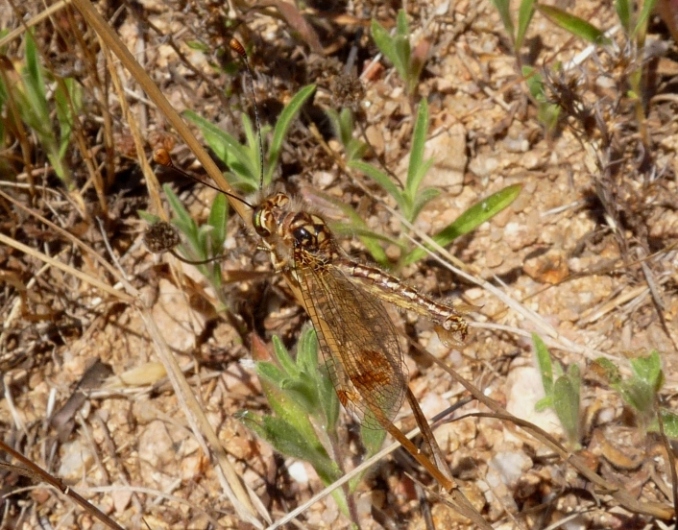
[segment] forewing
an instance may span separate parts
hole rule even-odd
[[[315,327],[326,364],[340,400],[344,406],[360,413],[367,427],[382,428],[382,424],[374,416],[391,421],[401,407],[407,382],[404,372],[403,355],[395,329],[382,303],[374,296],[354,284],[339,270],[330,264],[320,263],[299,249],[295,249],[295,267],[305,308]]]

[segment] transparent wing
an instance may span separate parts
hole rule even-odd
[[[295,249],[295,267],[305,308],[315,327],[326,364],[341,403],[361,416],[364,426],[377,429],[383,426],[374,416],[391,421],[397,413],[403,402],[407,382],[403,362],[403,354],[396,331],[384,307],[378,298],[353,283],[338,269],[330,264],[320,263],[302,250]]]

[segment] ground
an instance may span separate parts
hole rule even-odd
[[[654,406],[674,411],[678,394],[678,200],[677,52],[670,21],[656,13],[650,19],[645,50],[637,50],[642,38],[626,39],[612,5],[586,1],[560,7],[605,30],[615,27],[606,46],[590,46],[536,12],[519,54],[491,2],[423,2],[406,5],[413,56],[424,65],[413,92],[371,39],[370,19],[394,29],[398,4],[368,3],[296,6],[275,0],[259,6],[146,1],[94,5],[178,112],[192,111],[242,140],[242,114],[256,107],[265,130],[302,86],[314,82],[318,88],[288,133],[275,173],[277,188],[306,202],[340,235],[342,250],[358,263],[371,263],[364,236],[371,230],[382,234],[383,267],[426,296],[466,311],[471,331],[463,345],[440,340],[429,317],[388,309],[409,356],[405,360],[410,387],[428,419],[473,393],[422,353],[424,348],[478,390],[433,431],[462,492],[484,521],[496,528],[602,528],[669,527],[676,485],[671,424],[665,438],[652,429]],[[208,181],[194,154],[119,58],[74,2],[38,20],[43,4],[11,2],[1,8],[2,26],[19,30],[3,40],[2,109],[0,291],[0,425],[1,441],[79,492],[125,528],[265,528],[324,489],[315,469],[299,458],[278,453],[242,421],[241,415],[271,412],[252,360],[271,356],[273,335],[294,351],[308,318],[279,273],[275,273],[254,231],[234,213],[228,221],[222,254],[223,284],[215,291],[197,270],[167,254],[152,254],[142,242],[148,224],[137,211],[169,212],[166,193],[159,191],[153,175],[170,184],[196,221],[205,223],[216,192],[160,165],[149,174],[145,157],[167,148],[176,167]],[[379,460],[352,493],[354,521],[362,528],[473,528],[439,499],[433,479],[401,450]],[[425,157],[434,160],[420,187],[440,190],[409,228],[392,194],[346,164],[344,149],[323,111],[350,108],[354,115],[353,138],[371,143],[363,159],[391,171],[393,182],[405,182],[416,118],[424,99],[430,111]],[[27,61],[25,26],[30,23],[45,74],[51,125],[57,130],[56,79],[74,78],[83,93],[79,119],[61,156],[70,176],[59,179],[39,120],[16,119],[20,73]],[[102,522],[32,475],[2,463],[1,528],[102,528]],[[580,370],[579,402],[569,439],[553,409],[534,411],[544,392],[532,334],[538,334],[565,370]],[[438,233],[470,207],[513,184],[522,191],[505,210],[431,256],[406,265],[401,261],[413,242]],[[652,390],[647,415],[635,411],[607,368],[613,366],[629,381],[631,360],[658,352],[664,380]],[[289,527],[348,528],[352,523],[331,495],[306,508]],[[346,472],[362,461],[356,418],[342,410],[338,434]],[[236,36],[248,50],[251,78],[228,42]],[[416,425],[407,404],[394,421],[405,433]],[[365,223],[346,217],[349,204]]]

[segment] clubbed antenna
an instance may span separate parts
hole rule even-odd
[[[253,108],[254,114],[255,125],[257,133],[260,153],[260,189],[263,189],[264,171],[264,156],[263,143],[261,131],[261,127],[254,89],[254,77],[249,62],[246,50],[241,42],[234,38],[231,38],[229,45],[232,50],[240,56],[245,66],[247,73],[247,78],[249,81],[249,90],[254,102]]]

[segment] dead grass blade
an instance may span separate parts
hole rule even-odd
[[[103,512],[57,478],[45,471],[30,460],[0,440],[0,449],[10,455],[21,463],[21,466],[11,465],[0,462],[0,468],[4,468],[11,472],[24,476],[37,483],[44,482],[52,486],[71,499],[93,516],[110,528],[117,530],[123,530],[125,529]]]
[[[88,23],[96,32],[104,43],[119,59],[177,132],[189,148],[195,155],[208,174],[222,191],[233,194],[233,190],[209,155],[197,140],[190,130],[159,89],[153,82],[145,71],[134,58],[130,52],[120,39],[99,14],[88,0],[72,0],[74,4]],[[232,207],[242,218],[247,220],[250,216],[249,212],[243,204],[229,197],[229,201]]]

